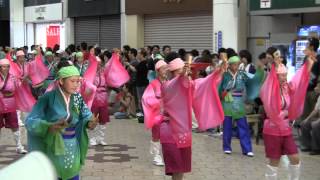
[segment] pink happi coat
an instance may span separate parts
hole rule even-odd
[[[163,143],[170,143],[175,142],[179,148],[182,148],[191,146],[191,138],[192,118],[191,114],[193,109],[199,125],[199,129],[204,130],[218,126],[222,124],[224,119],[224,114],[221,102],[220,101],[217,88],[221,80],[221,73],[219,69],[205,78],[198,79],[194,81],[188,80],[188,78],[181,76],[175,78],[163,84],[162,89],[159,90],[160,83],[154,80],[147,88],[143,96],[143,104],[146,122],[145,123],[146,128],[150,128],[162,121],[164,118],[160,113],[162,104],[158,94],[161,93],[156,91],[162,91],[162,97],[164,112],[165,110],[164,116],[168,115],[170,120],[169,122],[163,123],[161,125],[160,134],[160,138]]]
[[[114,53],[113,53],[111,58],[106,64],[104,73],[107,85],[113,87],[117,88],[129,81],[130,77],[128,73],[121,63],[120,61],[120,57],[118,54]]]
[[[8,59],[10,63],[10,68],[9,73],[17,77],[20,77],[21,75],[20,67],[15,63],[14,62],[10,54],[11,53],[7,53],[6,55],[6,59]]]
[[[96,72],[96,76],[94,80],[94,84],[97,88],[97,90],[94,99],[94,106],[97,107],[108,107],[108,99],[107,86],[105,78],[103,69],[101,69],[97,74]]]
[[[0,113],[13,112],[14,112],[18,109],[24,112],[29,112],[33,109],[32,108],[36,101],[35,100],[31,93],[31,92],[30,88],[26,88],[26,86],[29,87],[29,86],[23,83],[13,75],[9,73],[7,78],[9,78],[5,87],[0,93],[0,105],[1,105],[0,109]],[[3,94],[1,93],[6,92],[13,93],[13,96],[4,98]],[[3,86],[5,81],[1,76],[0,81],[0,90]]]
[[[163,139],[162,139],[164,132],[166,136],[171,136],[178,148],[184,148],[192,146],[192,134],[191,130],[192,126],[192,96],[194,88],[193,82],[184,76],[177,76],[171,80],[164,83],[161,89],[162,93],[162,97],[164,112],[164,116],[166,113],[169,118],[169,122],[162,123],[160,129],[160,139],[163,144]],[[162,124],[166,125],[166,129],[164,129]]]
[[[16,102],[18,109],[24,112],[31,112],[33,106],[36,102],[35,98],[33,96],[29,85],[28,82],[22,82],[20,86],[18,86],[16,92],[15,91],[15,96]],[[26,63],[21,64],[10,62],[10,72],[14,72],[15,72],[14,76],[21,80],[22,79],[23,79],[27,76],[29,76],[29,72],[30,64],[25,62]],[[11,71],[11,69],[15,69],[13,70]]]
[[[310,76],[310,72],[308,70],[308,62],[299,69],[290,82],[282,86],[280,91],[280,86],[278,78],[276,72],[274,64],[260,91],[260,96],[263,103],[267,118],[264,122],[263,134],[278,136],[287,136],[292,134],[292,130],[289,125],[289,121],[292,121],[298,118],[302,114],[304,105],[305,98]]]
[[[144,113],[144,122],[146,129],[150,129],[155,125],[159,124],[162,120],[161,107],[162,106],[161,101],[161,83],[159,79],[155,79],[148,85],[143,94],[142,99],[142,105]]]
[[[46,80],[49,75],[50,75],[50,71],[49,70],[43,62],[42,56],[41,53],[35,57],[35,60],[31,61],[29,64],[28,74],[32,83],[33,86],[37,85],[41,83]]]
[[[217,88],[220,83],[222,78],[220,70],[216,70],[205,78],[200,78],[195,80],[195,88],[193,96],[193,109],[199,126],[199,130],[203,131],[212,128],[216,127],[222,124],[224,119],[224,113],[223,109],[218,92]]]
[[[4,113],[15,112],[17,108],[17,107],[14,96],[11,97],[6,97],[5,98],[4,93],[11,93],[14,95],[14,94],[16,91],[16,87],[18,82],[16,78],[13,75],[9,74],[8,74],[6,78],[8,78],[7,81],[5,88],[4,86],[5,82],[5,78],[4,80],[1,74],[0,75],[0,114]]]

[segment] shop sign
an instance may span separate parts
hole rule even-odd
[[[218,40],[217,41],[218,45],[218,49],[222,48],[222,31],[218,31],[218,38],[217,36]]]
[[[265,46],[266,42],[266,40],[264,39],[256,39],[256,46]]]
[[[217,52],[218,52],[219,49],[223,47],[222,40],[223,42],[222,35],[222,31],[217,31],[219,32],[214,33],[214,51]]]
[[[37,6],[31,6],[25,7],[25,22],[29,22],[54,21],[62,21],[62,3],[57,3],[53,4],[49,4]]]
[[[46,30],[47,42],[47,47],[49,47],[53,48],[55,44],[60,44],[60,26],[48,26]]]
[[[260,0],[260,8],[271,8],[271,0]]]

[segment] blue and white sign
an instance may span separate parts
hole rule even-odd
[[[317,33],[319,37],[320,33],[320,26],[318,25],[314,25],[316,26],[303,26],[299,28],[298,29],[298,33],[297,33],[299,37],[307,37],[311,34],[309,33]]]
[[[218,49],[222,48],[223,47],[222,40],[222,31],[218,31],[217,38],[217,43]]]

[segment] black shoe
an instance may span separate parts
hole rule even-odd
[[[320,150],[315,150],[313,151],[312,151],[308,154],[311,155],[320,155]]]

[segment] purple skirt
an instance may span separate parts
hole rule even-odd
[[[191,172],[191,156],[192,152],[191,151],[191,147],[183,148],[177,148],[176,144],[166,143],[162,143],[163,159],[164,157],[165,167],[165,171],[166,175],[171,175],[174,173],[184,173]]]

